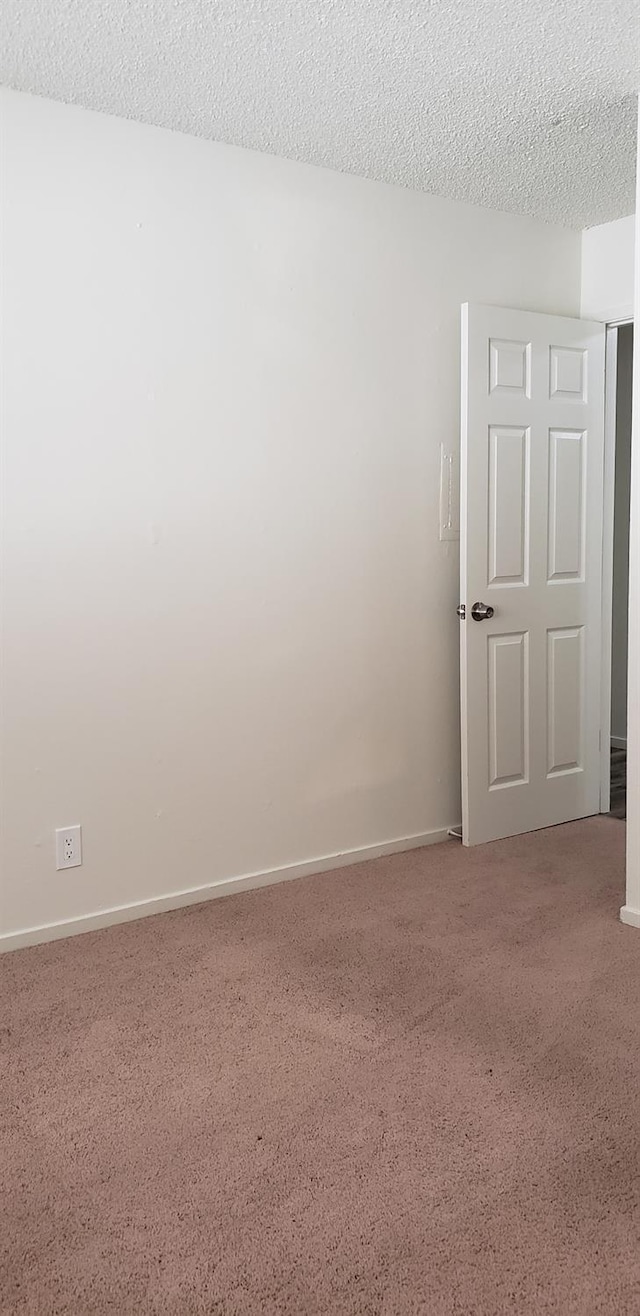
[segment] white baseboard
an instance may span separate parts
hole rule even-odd
[[[63,938],[203,902],[247,890],[279,883],[283,881],[322,873],[374,859],[446,841],[450,828],[445,827],[435,830],[331,855],[266,871],[221,880],[195,888],[108,909],[62,921],[0,935],[0,953]]]
[[[623,923],[640,929],[640,909],[636,909],[625,904],[620,910],[620,919]]]
[[[610,737],[610,743],[613,748],[622,748],[626,749],[627,743],[626,737],[619,737],[612,734]]]

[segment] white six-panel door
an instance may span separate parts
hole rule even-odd
[[[461,561],[461,676],[463,841],[469,845],[540,828],[599,812],[600,657],[604,419],[604,328],[601,324],[492,307],[465,305],[462,316]],[[472,614],[475,604],[484,604],[493,615],[474,621]]]

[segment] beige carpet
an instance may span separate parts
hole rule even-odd
[[[432,1316],[510,1313],[636,1316],[640,1308],[640,933],[622,926],[624,825],[602,817],[470,851],[451,843],[5,956],[0,962],[3,1008],[2,1313],[163,1315]]]

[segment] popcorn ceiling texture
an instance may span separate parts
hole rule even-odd
[[[579,228],[621,217],[634,210],[635,96],[638,86],[638,11],[634,0],[300,0],[4,0],[0,79],[14,88],[168,128],[499,209],[518,212]]]

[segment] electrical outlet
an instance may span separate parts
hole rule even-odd
[[[75,825],[65,828],[57,829],[55,833],[56,847],[56,865],[57,871],[82,865],[82,846],[81,825]]]

